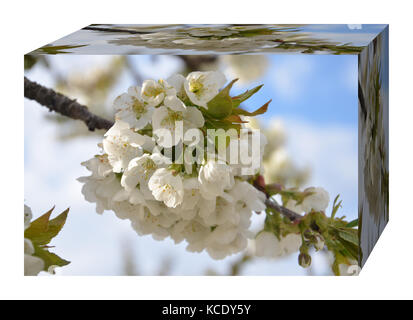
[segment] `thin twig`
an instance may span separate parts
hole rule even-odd
[[[46,107],[51,111],[54,111],[70,118],[83,121],[86,124],[90,131],[94,131],[96,129],[105,129],[107,130],[113,126],[113,122],[98,116],[90,112],[86,106],[80,104],[75,100],[73,100],[61,94],[56,92],[52,89],[43,86],[24,77],[24,96],[29,99],[33,100]]]
[[[267,198],[265,202],[266,206],[272,209],[289,218],[292,222],[299,221],[302,219],[302,216],[293,211],[282,206],[278,204],[276,200],[272,198]]]

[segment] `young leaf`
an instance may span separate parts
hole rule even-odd
[[[28,229],[26,229],[24,234],[25,238],[28,238],[32,240],[33,239],[38,235],[43,234],[41,233],[47,232],[50,216],[53,211],[55,207],[53,206],[50,210],[41,216],[37,219],[31,222],[31,223]]]
[[[258,86],[241,94],[237,96],[232,98],[233,107],[236,108],[244,101],[248,99],[257,92],[263,87],[263,85],[259,85],[261,86]]]
[[[339,238],[355,245],[355,246],[359,246],[358,231],[354,229],[337,229],[339,230],[338,233]]]
[[[239,108],[237,108],[233,110],[233,114],[248,116],[255,116],[263,114],[267,111],[268,107],[272,100],[270,100],[258,109],[253,112],[249,112],[243,109]]]
[[[51,213],[54,209],[54,207],[43,215],[31,223],[30,227],[25,231],[25,237],[31,240],[33,244],[38,245],[47,245],[60,231],[64,225],[66,221],[69,209],[67,209],[55,218],[49,221]]]
[[[61,267],[69,264],[70,262],[65,260],[61,258],[57,255],[51,252],[44,248],[35,245],[34,247],[35,251],[33,255],[38,257],[41,258],[44,262],[44,271],[48,271],[49,267],[52,266],[57,266]]]
[[[357,219],[354,220],[350,222],[346,225],[346,228],[353,228],[358,226],[358,224],[359,220]]]

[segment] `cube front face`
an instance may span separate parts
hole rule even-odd
[[[195,71],[223,71],[228,79],[239,78],[232,89],[231,96],[236,96],[260,84],[264,84],[263,88],[246,102],[245,109],[250,113],[265,104],[269,99],[273,100],[267,112],[257,117],[251,126],[260,126],[268,141],[263,157],[264,176],[266,184],[279,184],[288,189],[297,187],[304,189],[309,186],[323,187],[330,193],[330,202],[325,212],[329,216],[333,208],[333,199],[339,194],[343,204],[336,215],[345,216],[347,221],[358,220],[359,245],[358,264],[363,266],[388,220],[388,27],[384,25],[212,25],[190,26],[92,25],[34,51],[25,57],[26,76],[32,80],[49,86],[88,107],[90,111],[107,119],[114,119],[113,100],[131,86],[140,84],[145,79],[165,79],[177,72],[185,75]],[[223,274],[243,260],[240,275],[283,275],[330,274],[331,256],[322,252],[312,253],[314,265],[310,273],[297,265],[298,248],[281,259],[256,258],[252,263],[242,257],[255,255],[251,246],[242,254],[215,262],[206,254],[187,253],[183,244],[176,245],[136,236],[128,241],[140,241],[140,261],[150,256],[156,261],[172,252],[182,263],[168,274],[182,275]],[[68,148],[61,143],[89,150],[88,154],[81,152],[63,161],[67,171],[78,172],[79,163],[94,152],[102,136],[89,133],[82,123],[52,115],[32,127],[41,135],[41,126],[57,126],[56,139],[50,141],[51,149],[56,156]],[[40,147],[39,142],[26,135],[25,143],[27,147],[25,199],[40,199],[31,206],[41,211],[46,205],[43,196],[49,190],[63,188],[63,183],[45,183],[43,188],[36,188],[34,181],[58,176],[63,167],[58,166],[47,172],[36,167],[36,157],[29,151]],[[76,225],[98,225],[94,232],[102,234],[119,220],[102,224],[101,217],[94,215],[80,217],[73,214],[72,218]],[[78,185],[69,199],[61,199],[62,205],[71,206],[73,211],[94,211],[94,205],[85,203]],[[90,244],[94,252],[102,250],[100,246],[110,247],[120,234],[114,234],[99,237],[99,244]],[[255,233],[263,228],[265,215],[253,215],[251,230]],[[94,274],[91,270],[73,267],[65,266],[66,274]],[[33,114],[41,112],[31,106],[25,111],[26,129]],[[123,274],[109,263],[99,274]],[[72,241],[62,240],[61,246],[73,252],[79,249]],[[68,231],[83,237],[83,231],[67,226]],[[62,175],[62,179],[67,181],[76,177]],[[88,139],[80,144],[76,137]],[[103,253],[96,258],[105,259]]]

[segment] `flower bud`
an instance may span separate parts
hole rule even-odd
[[[322,236],[317,234],[315,237],[316,238],[316,242],[315,242],[314,246],[317,252],[318,251],[319,251],[323,249],[325,245],[325,241],[323,237]]]
[[[309,254],[305,253],[301,253],[299,256],[299,265],[304,268],[308,268],[311,264],[311,256]]]

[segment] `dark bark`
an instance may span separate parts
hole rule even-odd
[[[90,131],[94,131],[96,129],[104,129],[108,130],[113,124],[113,122],[98,116],[90,112],[86,106],[80,104],[76,101],[54,91],[53,89],[47,88],[30,80],[25,77],[24,80],[24,96],[29,99],[33,100],[46,107],[51,111],[54,111],[70,118],[83,121],[87,126]]]
[[[278,204],[275,200],[271,198],[267,198],[265,202],[266,206],[272,209],[289,218],[292,222],[299,221],[302,219],[302,216],[293,211],[286,208]]]

